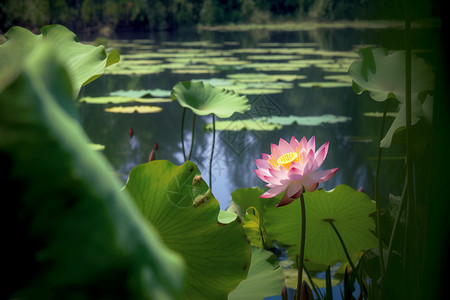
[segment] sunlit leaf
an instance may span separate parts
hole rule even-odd
[[[283,287],[283,282],[282,269],[278,266],[274,266],[267,260],[274,256],[273,253],[260,248],[252,247],[252,256],[249,270],[247,278],[239,284],[239,286],[229,294],[228,299],[231,300],[260,300],[272,296],[279,295]]]
[[[219,214],[220,206],[203,180],[196,165],[189,161],[178,167],[167,161],[156,160],[136,167],[130,173],[128,181],[124,190],[132,195],[137,205],[145,217],[158,231],[162,239],[168,247],[180,254],[185,259],[187,266],[187,272],[182,299],[226,299],[229,292],[237,287],[242,280],[246,278],[250,262],[251,248],[242,229],[242,225],[236,219],[230,222],[230,215],[226,214],[227,224],[219,222]]]
[[[375,230],[375,223],[369,215],[375,211],[375,204],[368,196],[345,185],[340,185],[330,191],[320,189],[310,193],[304,193],[307,219],[306,226],[305,259],[316,264],[333,265],[337,262],[346,262],[347,259],[337,236],[329,222],[332,221],[342,237],[350,256],[354,262],[358,259],[362,251],[376,247],[378,241],[371,231]],[[300,201],[298,200],[286,206],[274,208],[265,207],[263,216],[265,228],[269,236],[280,244],[288,246],[288,252],[293,261],[299,250],[299,237],[301,232]]]
[[[0,64],[2,67],[0,70],[0,89],[16,77],[21,70],[22,64],[26,57],[35,50],[38,45],[44,42],[52,45],[56,56],[66,67],[71,79],[74,95],[78,95],[80,88],[84,85],[94,80],[100,76],[105,72],[105,68],[113,64],[117,63],[120,59],[118,52],[114,50],[107,55],[103,46],[96,47],[79,43],[76,35],[68,29],[60,25],[48,25],[41,28],[41,35],[36,35],[24,28],[16,26],[9,29],[5,36],[7,39],[6,43],[0,45]],[[13,61],[18,63],[11,63]]]
[[[173,87],[171,99],[178,101],[181,106],[191,109],[196,115],[203,115],[214,114],[221,118],[228,118],[236,112],[241,113],[250,110],[250,105],[246,96],[240,96],[234,92],[216,88],[208,84],[203,84],[203,82],[195,82],[185,81],[183,82],[179,82]]]

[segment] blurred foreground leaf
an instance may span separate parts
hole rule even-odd
[[[2,288],[2,299],[177,299],[183,283],[184,268],[181,258],[163,245],[152,227],[148,225],[133,203],[128,194],[120,191],[120,185],[103,157],[91,148],[80,126],[73,118],[75,103],[69,74],[53,50],[54,45],[45,43],[36,47],[23,63],[23,70],[4,90],[0,90],[0,163],[4,177],[0,182],[0,187],[9,206],[4,212],[4,223],[10,229],[5,231],[3,254],[7,264],[3,268],[6,280]]]

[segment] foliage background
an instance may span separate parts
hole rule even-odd
[[[108,35],[119,30],[155,30],[168,29],[173,30],[198,25],[214,25],[234,23],[264,23],[282,21],[325,21],[362,19],[366,20],[381,19],[402,19],[403,13],[403,1],[379,0],[263,0],[233,0],[229,1],[221,0],[8,0],[0,2],[0,30],[4,32],[13,25],[18,25],[33,29],[37,29],[46,24],[56,23],[64,25],[70,29],[77,32],[83,31],[88,33],[102,29],[103,35]],[[422,1],[414,0],[409,1],[413,18],[422,18],[437,17],[439,12],[435,1]]]

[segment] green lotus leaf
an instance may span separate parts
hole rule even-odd
[[[52,44],[44,43],[36,46],[23,62],[11,61],[22,65],[23,69],[0,93],[0,158],[3,174],[0,187],[11,202],[3,221],[13,228],[2,238],[6,246],[3,253],[8,257],[3,269],[7,274],[1,291],[5,299],[64,299],[68,298],[89,299],[178,299],[183,285],[184,266],[181,258],[165,246],[152,226],[148,225],[127,193],[120,193],[121,183],[112,175],[113,171],[104,157],[92,149],[86,136],[74,116],[77,110],[69,74]]]
[[[353,81],[353,89],[358,95],[367,90],[371,98],[379,102],[387,100],[389,98],[396,98],[400,103],[398,113],[387,133],[380,143],[381,147],[390,147],[394,134],[406,127],[406,112],[405,101],[406,97],[405,52],[401,51],[390,53],[385,49],[379,48],[364,48],[359,51],[361,59],[354,62],[350,67],[348,72]],[[411,124],[414,125],[422,118],[431,119],[431,110],[433,101],[433,97],[429,95],[434,89],[434,75],[430,65],[425,62],[422,58],[412,55],[411,60]]]
[[[377,246],[377,240],[371,231],[375,230],[375,223],[369,215],[375,211],[375,204],[368,196],[345,185],[340,185],[330,191],[319,189],[311,193],[307,192],[304,194],[306,211],[306,228],[305,259],[316,264],[333,265],[337,262],[346,262],[347,259],[337,236],[329,222],[332,221],[339,232],[353,261],[358,259],[361,252]],[[299,239],[301,231],[300,201],[295,201],[289,205],[275,208],[266,207],[263,214],[265,228],[269,237],[276,240],[279,244],[287,246],[289,255],[293,261],[299,250]]]
[[[181,106],[191,109],[196,115],[203,115],[214,114],[221,118],[228,118],[236,112],[241,113],[250,110],[250,105],[246,96],[240,96],[234,92],[216,88],[208,84],[204,84],[203,82],[195,82],[185,81],[183,82],[178,82],[173,88],[171,98],[178,101]]]
[[[64,64],[71,79],[74,95],[78,95],[80,88],[102,75],[107,67],[118,62],[120,59],[118,52],[114,50],[107,54],[103,46],[96,47],[79,43],[76,35],[68,29],[60,25],[48,25],[41,28],[41,35],[36,35],[23,27],[14,26],[5,33],[7,40],[4,44],[0,45],[0,64],[2,67],[0,71],[0,90],[11,81],[19,74],[26,56],[33,52],[39,44],[45,42],[51,44],[58,59]],[[18,62],[13,64],[12,61]]]
[[[256,187],[254,188],[241,188],[236,190],[231,194],[233,207],[237,213],[242,219],[244,229],[252,244],[259,247],[267,249],[271,248],[273,245],[272,239],[268,237],[264,225],[264,213],[265,207],[275,207],[281,199],[281,197],[266,199],[258,198],[265,192],[261,189]]]
[[[219,215],[220,206],[201,177],[199,170],[195,164],[189,161],[178,167],[167,161],[157,160],[135,167],[130,173],[128,181],[124,190],[133,196],[138,207],[146,218],[158,231],[162,239],[169,248],[183,256],[188,266],[182,299],[226,299],[229,292],[236,288],[241,281],[246,278],[250,262],[251,248],[246,239],[242,226],[234,216],[235,220],[230,222],[230,215]],[[221,223],[218,218],[226,220],[227,224]]]
[[[352,63],[348,71],[350,77],[352,78],[354,91],[359,94],[365,91],[369,92],[370,97],[376,101],[384,101],[391,97],[395,98],[400,102],[405,102],[405,86],[406,82],[405,69],[405,51],[399,51],[389,53],[386,49],[380,48],[364,48],[359,51],[361,58]],[[434,75],[430,67],[422,58],[412,55],[411,60],[411,85],[412,103],[419,102],[419,95],[424,92],[428,92],[434,90]]]
[[[278,266],[274,267],[268,260],[274,257],[273,253],[256,247],[252,247],[252,256],[249,270],[247,278],[239,284],[239,286],[228,295],[228,300],[260,300],[271,296],[280,295],[283,287],[283,282],[282,269]]]

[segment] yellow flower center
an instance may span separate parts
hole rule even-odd
[[[287,169],[289,169],[291,162],[292,162],[297,159],[298,155],[296,152],[289,152],[284,154],[277,159],[277,163],[280,165],[282,165]]]

